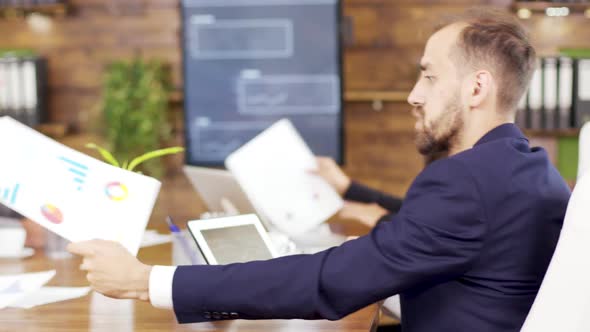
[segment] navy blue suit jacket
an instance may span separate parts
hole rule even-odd
[[[271,260],[221,266],[180,266],[175,273],[173,283],[173,304],[179,323],[200,322],[218,318],[264,319],[279,318],[326,319],[335,320],[375,302],[396,294],[401,295],[404,332],[429,331],[519,331],[536,295],[557,242],[570,192],[560,175],[550,163],[544,149],[529,147],[528,141],[515,125],[504,124],[489,132],[471,149],[433,163],[424,169],[411,186],[400,210],[387,222],[378,224],[369,235],[313,255],[296,255]]]

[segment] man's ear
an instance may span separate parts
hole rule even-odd
[[[477,107],[483,104],[490,96],[492,92],[493,88],[493,78],[490,72],[485,70],[480,70],[474,74],[470,83],[469,100],[469,107]]]

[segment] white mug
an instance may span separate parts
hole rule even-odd
[[[24,248],[25,241],[26,237],[26,232],[23,228],[19,227],[2,227],[0,230],[0,257],[16,257],[21,254]]]

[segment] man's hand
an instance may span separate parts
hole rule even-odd
[[[103,240],[93,240],[68,244],[68,249],[71,253],[83,256],[83,262],[79,269],[88,271],[87,278],[92,288],[96,291],[109,297],[121,299],[137,299],[145,301],[149,301],[149,277],[152,267],[142,263],[133,256],[120,244],[116,242]]]
[[[372,204],[345,201],[343,208],[340,210],[338,215],[340,218],[357,220],[366,225],[370,227],[374,227],[379,219],[385,215],[389,214],[389,211],[374,203],[370,203]]]
[[[343,172],[333,159],[326,157],[318,157],[316,158],[318,169],[311,172],[320,176],[325,180],[342,196],[346,191],[350,185],[351,181],[349,177]]]

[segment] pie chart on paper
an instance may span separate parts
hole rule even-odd
[[[41,212],[44,217],[51,222],[55,224],[61,224],[63,221],[63,215],[61,211],[58,208],[51,204],[46,204],[41,207]]]
[[[113,200],[114,201],[120,201],[125,200],[128,196],[128,188],[123,184],[119,182],[112,182],[108,184],[107,184],[105,188],[105,193],[109,199]]]

